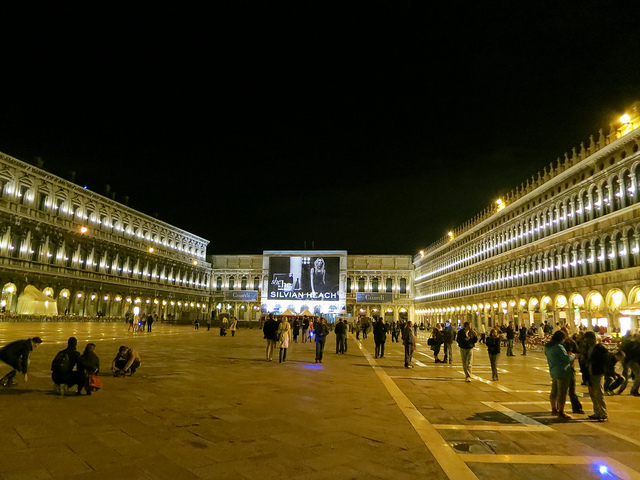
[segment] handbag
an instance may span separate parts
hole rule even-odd
[[[432,337],[428,339],[427,344],[430,346],[432,346],[436,344],[436,339]]]
[[[88,387],[92,390],[90,391],[96,391],[102,388],[102,377],[99,375],[95,375],[91,374],[93,375],[89,375],[88,383]]]

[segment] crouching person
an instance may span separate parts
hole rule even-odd
[[[95,352],[96,346],[94,343],[88,343],[81,357],[82,364],[84,369],[86,381],[84,385],[78,387],[78,392],[79,394],[84,386],[87,395],[91,395],[92,389],[89,380],[90,375],[99,375],[99,358]]]
[[[0,381],[0,385],[7,387],[15,386],[17,383],[14,379],[18,372],[23,373],[24,378],[24,382],[28,382],[28,368],[30,353],[43,341],[38,337],[34,337],[30,339],[14,341],[8,344],[0,349],[0,360],[12,367],[12,370],[3,377]]]
[[[53,360],[51,365],[52,375],[52,379],[56,386],[56,391],[61,395],[67,395],[70,388],[77,385],[79,390],[77,392],[79,395],[86,382],[86,377],[80,354],[76,349],[77,341],[75,337],[68,338],[68,344],[67,348],[57,353]]]
[[[111,370],[114,371],[114,376],[118,376],[133,375],[141,363],[139,354],[132,348],[125,346],[121,346],[117,354],[112,363]]]

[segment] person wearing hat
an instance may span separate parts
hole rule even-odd
[[[14,341],[4,346],[0,351],[0,360],[12,367],[12,371],[5,375],[0,381],[0,385],[5,386],[11,386],[16,385],[14,378],[18,372],[23,373],[25,384],[28,380],[28,375],[27,373],[30,353],[36,347],[42,343],[41,337],[34,337],[30,339]]]
[[[77,340],[75,337],[69,337],[67,348],[57,353],[52,362],[51,368],[52,372],[52,380],[56,386],[56,391],[61,395],[68,395],[70,387],[77,385],[78,389],[77,393],[80,394],[82,389],[86,383],[86,376],[80,352],[76,350]]]

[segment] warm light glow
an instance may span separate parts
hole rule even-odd
[[[154,248],[153,247],[149,247],[148,249],[149,253],[153,253],[154,252]]]
[[[614,307],[617,307],[621,305],[622,300],[624,296],[623,292],[619,291],[617,291],[612,294],[612,298]]]
[[[192,264],[194,265],[198,265],[198,261],[197,260],[193,260]]]
[[[502,199],[498,199],[497,201],[496,199],[496,203],[498,211],[499,211],[505,208],[506,205]]]
[[[591,300],[594,306],[598,306],[601,304],[602,298],[601,294],[597,293],[592,296]]]
[[[80,228],[80,232],[83,233],[83,234],[88,232],[88,228],[85,226],[81,226]]]
[[[629,115],[627,114],[625,114],[620,117],[620,122],[624,124],[626,124],[630,123],[631,120]]]

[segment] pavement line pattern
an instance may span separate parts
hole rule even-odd
[[[359,341],[358,343],[361,351],[398,406],[414,428],[447,476],[453,480],[478,480],[478,478],[455,451],[418,410],[394,382],[377,363]]]
[[[534,432],[532,431],[545,432],[554,431],[551,427],[543,425],[467,425],[445,424],[432,424],[433,427],[438,430],[456,430],[479,431],[497,431],[510,432],[521,431]]]
[[[461,454],[460,456],[468,463],[498,463],[521,464],[558,465],[592,465],[596,468],[603,466],[608,467],[609,475],[614,474],[621,478],[632,480],[640,480],[640,474],[632,469],[610,457],[573,456],[551,455],[503,455],[481,454]]]
[[[502,405],[496,402],[492,402],[482,401],[481,403],[489,407],[506,415],[522,424],[539,426],[544,425],[525,415],[521,414]]]

